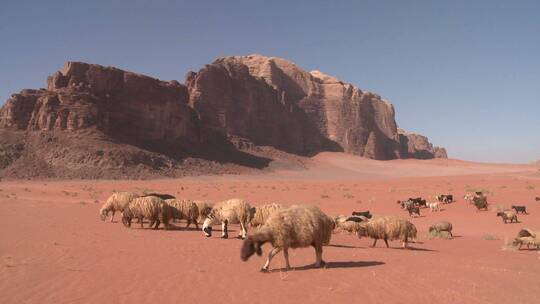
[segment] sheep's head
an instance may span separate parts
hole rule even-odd
[[[105,221],[106,218],[108,214],[108,210],[107,212],[106,208],[102,207],[99,212],[101,220],[104,221]]]
[[[243,243],[241,250],[241,259],[242,261],[246,261],[255,253],[259,256],[263,255],[262,254],[262,248],[261,250],[262,243],[258,241],[254,241],[251,237],[248,237]]]
[[[122,223],[123,223],[125,227],[130,227],[131,225],[132,218],[126,214],[124,212],[122,215]]]
[[[367,235],[367,229],[365,225],[361,224],[360,224],[358,228],[357,235],[359,238],[366,237]]]
[[[505,215],[505,213],[503,212],[497,212],[496,216],[498,217],[501,216],[501,217]]]
[[[212,219],[207,217],[204,222],[203,225],[202,230],[206,237],[211,237],[212,235]]]

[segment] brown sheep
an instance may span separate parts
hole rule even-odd
[[[406,249],[409,239],[416,238],[417,230],[414,224],[406,220],[393,216],[384,216],[361,224],[361,228],[358,232],[358,237],[369,237],[375,239],[371,247],[375,247],[378,239],[383,239],[387,247],[389,247],[388,240],[400,239],[403,243],[403,247]]]
[[[325,263],[322,258],[323,245],[328,245],[330,241],[334,227],[334,221],[315,206],[300,206],[294,205],[288,208],[279,210],[278,212],[273,213],[263,226],[245,240],[241,250],[241,260],[246,261],[255,253],[260,256],[262,252],[261,246],[267,242],[272,243],[273,249],[269,252],[267,260],[260,271],[267,272],[272,258],[278,253],[283,250],[287,270],[290,269],[288,250],[290,248],[314,247],[316,255],[316,260],[315,267],[323,267]]]
[[[158,228],[160,223],[163,223],[166,230],[169,230],[169,223],[172,217],[172,208],[161,199],[153,196],[146,197],[141,197],[133,199],[125,208],[123,213],[122,221],[125,227],[130,227],[133,218],[138,218],[140,222],[141,228],[143,228],[143,219],[149,219],[151,228],[155,224],[154,230]]]

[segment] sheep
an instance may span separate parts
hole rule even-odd
[[[464,200],[469,201],[470,204],[474,203],[473,202],[474,195],[470,193],[466,194],[463,197]]]
[[[204,221],[202,229],[207,238],[212,236],[212,224],[218,222],[222,223],[222,238],[228,239],[228,224],[234,224],[239,223],[241,228],[239,238],[245,239],[247,235],[247,227],[250,217],[250,207],[249,203],[241,199],[232,199],[216,203]]]
[[[99,212],[101,220],[105,221],[107,217],[109,212],[112,212],[110,222],[113,222],[114,218],[115,212],[118,211],[122,212],[127,205],[135,198],[139,196],[135,193],[129,192],[116,192],[111,195],[102,206]]]
[[[513,211],[500,211],[502,212],[497,212],[496,216],[498,217],[500,216],[505,224],[506,224],[508,220],[511,223],[515,221],[517,224],[518,220],[516,213]]]
[[[134,199],[127,205],[122,213],[122,222],[126,227],[130,227],[133,218],[138,218],[142,229],[143,227],[143,218],[149,219],[150,223],[149,228],[155,225],[154,229],[158,229],[160,223],[162,222],[167,231],[169,228],[169,223],[173,212],[171,207],[158,197],[152,196],[145,197],[139,197]]]
[[[186,229],[190,226],[193,221],[197,230],[200,229],[198,225],[197,220],[199,216],[199,211],[197,206],[194,201],[188,200],[166,199],[165,201],[172,209],[172,219],[183,219],[187,220]]]
[[[282,209],[272,214],[263,226],[258,229],[254,234],[249,236],[244,242],[241,249],[241,260],[246,261],[255,253],[260,256],[262,252],[261,246],[266,242],[270,242],[273,247],[269,253],[265,264],[261,269],[262,272],[268,272],[271,260],[278,253],[283,250],[286,265],[286,269],[290,269],[288,250],[298,248],[313,246],[315,250],[316,258],[315,267],[321,267],[325,265],[325,261],[322,258],[323,246],[329,244],[335,225],[334,221],[315,206],[306,206],[294,205],[288,208]]]
[[[272,203],[273,204],[268,204],[250,208],[250,225],[253,227],[258,227],[263,225],[269,217],[270,215],[279,210],[283,208],[285,208],[281,205]]]
[[[513,246],[519,246],[518,249],[521,249],[522,245],[526,245],[528,249],[529,249],[531,245],[538,249],[540,248],[540,240],[537,239],[533,237],[516,237],[512,243]]]
[[[409,206],[407,209],[407,210],[409,214],[409,216],[413,217],[412,216],[413,214],[417,214],[415,215],[420,216],[420,208],[417,206]]]
[[[512,244],[514,246],[519,246],[518,249],[521,249],[522,245],[527,245],[527,248],[530,248],[530,245],[532,245],[538,249],[540,248],[540,239],[537,239],[537,233],[534,232],[529,229],[525,228],[518,232],[518,235],[514,240]]]
[[[214,204],[207,201],[196,200],[194,201],[198,208],[199,214],[199,216],[198,221],[202,222],[210,212],[212,209],[213,205]]]
[[[451,223],[446,221],[440,221],[430,226],[428,230],[430,234],[431,233],[435,232],[439,234],[440,232],[444,231],[448,232],[451,238],[453,238],[452,230],[453,228]]]
[[[482,209],[488,210],[488,206],[487,197],[483,196],[478,196],[480,197],[473,197],[473,203],[477,209],[477,211],[480,211]]]
[[[440,203],[438,202],[431,202],[433,203],[428,203],[428,207],[429,207],[431,212],[438,211],[440,211]]]
[[[417,234],[417,229],[411,222],[394,216],[386,216],[371,220],[371,221],[362,223],[360,228],[357,234],[359,238],[364,237],[369,237],[375,239],[371,247],[375,247],[378,239],[383,239],[388,249],[389,247],[388,240],[400,239],[403,243],[403,247],[407,248],[409,239],[416,238]]]
[[[357,233],[361,222],[369,221],[370,220],[366,217],[362,216],[349,216],[341,215],[334,218],[335,226],[335,228],[342,231],[346,231],[350,233]]]
[[[513,205],[512,204],[511,209],[514,209],[516,212],[517,213],[521,212],[523,214],[527,214],[526,207],[527,206],[519,206]]]
[[[359,211],[357,212],[353,211],[352,214],[354,216],[361,216],[365,217],[369,219],[372,218],[372,215],[369,210],[367,211]]]

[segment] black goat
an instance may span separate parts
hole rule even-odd
[[[363,211],[359,212],[353,211],[352,214],[354,216],[363,216],[369,219],[373,217],[372,216],[370,212],[371,211]]]
[[[527,206],[519,206],[513,205],[512,204],[511,209],[513,209],[517,212],[515,213],[520,213],[520,212],[524,214],[527,214],[526,207]]]
[[[420,216],[420,208],[417,206],[410,206],[407,210],[409,214],[409,216],[412,216],[413,214],[417,214],[415,215]]]

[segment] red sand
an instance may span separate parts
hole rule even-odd
[[[268,174],[143,181],[21,181],[0,183],[0,303],[246,303],[347,302],[380,303],[538,303],[540,292],[540,250],[509,250],[505,245],[524,226],[540,231],[540,203],[533,198],[540,195],[540,174],[534,166],[479,164],[450,160],[406,160],[379,162],[341,154],[323,153],[309,163],[310,171],[277,164],[275,172]],[[241,240],[219,240],[219,232],[207,240],[200,231],[172,231],[126,228],[119,223],[102,222],[97,215],[100,205],[113,190],[156,191],[174,194],[182,198],[218,200],[236,197],[249,198],[255,205],[269,202],[315,204],[330,215],[347,214],[354,210],[370,210],[377,215],[397,215],[408,217],[394,201],[412,196],[432,197],[438,193],[452,193],[459,199],[437,214],[422,208],[422,217],[410,219],[419,229],[419,238],[411,250],[399,250],[399,242],[392,242],[388,250],[381,241],[377,248],[367,248],[371,241],[346,234],[334,234],[330,247],[325,247],[324,258],[328,263],[327,269],[313,269],[314,251],[310,248],[293,250],[290,257],[294,270],[283,272],[283,257],[280,253],[273,261],[270,274],[258,273],[265,259],[254,256],[247,263],[240,260]],[[466,189],[481,188],[489,190],[490,211],[477,212],[461,198]],[[520,224],[505,224],[494,215],[497,207],[508,207],[512,204],[527,205],[530,215],[519,216]],[[427,227],[439,219],[453,222],[455,240],[428,239]],[[264,245],[264,256],[269,252],[269,245]]]

